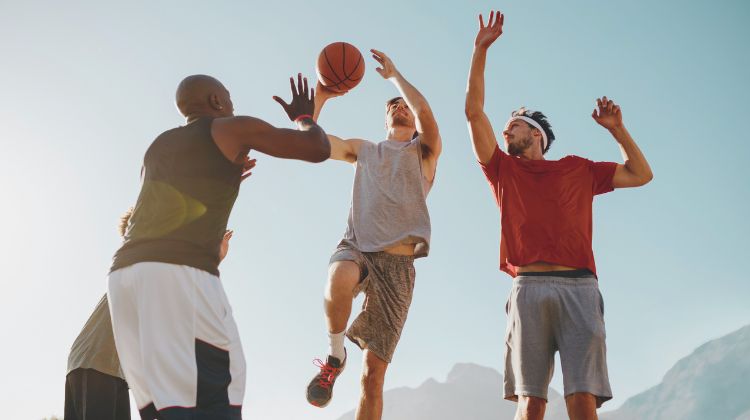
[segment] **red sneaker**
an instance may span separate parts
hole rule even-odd
[[[320,372],[312,379],[307,388],[307,401],[313,405],[321,408],[327,406],[332,398],[333,385],[336,379],[344,369],[346,362],[346,356],[343,361],[329,355],[325,364],[319,359],[315,359],[313,363],[320,368]]]

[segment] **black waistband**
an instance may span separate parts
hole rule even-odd
[[[593,272],[587,269],[577,269],[575,270],[547,271],[543,272],[528,272],[518,273],[517,277],[518,276],[530,276],[553,277],[573,278],[588,277],[596,277]]]

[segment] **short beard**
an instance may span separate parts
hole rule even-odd
[[[528,137],[522,139],[517,142],[508,144],[508,154],[512,156],[519,156],[523,154],[526,150],[530,148],[533,143],[533,138],[530,136],[526,136]]]

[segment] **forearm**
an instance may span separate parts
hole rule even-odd
[[[468,123],[470,136],[475,154],[478,160],[484,164],[488,163],[494,153],[497,146],[497,141],[491,124],[483,109],[484,105],[484,75],[487,49],[484,47],[475,46],[472,58],[467,89],[465,108],[465,112]]]
[[[477,118],[483,111],[484,104],[485,86],[484,75],[486,62],[487,48],[483,47],[475,47],[473,52],[468,80],[465,107],[465,111],[467,119]]]
[[[423,135],[422,140],[427,147],[433,152],[439,154],[441,149],[440,139],[439,137],[437,123],[433,114],[430,106],[425,97],[410,83],[397,71],[395,76],[391,78],[394,84],[398,89],[407,104],[414,114],[417,131]]]
[[[321,111],[324,105],[328,98],[324,97],[318,93],[319,94],[315,96],[314,104],[313,121],[317,122]]]
[[[390,79],[396,87],[413,113],[418,117],[425,112],[431,113],[429,105],[425,97],[409,82],[397,71],[395,75]]]
[[[630,134],[625,127],[622,125],[609,130],[619,145],[624,162],[625,168],[634,176],[641,180],[644,184],[648,182],[653,178],[653,174],[651,168],[642,152]]]

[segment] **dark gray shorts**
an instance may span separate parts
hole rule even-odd
[[[354,261],[360,268],[360,281],[354,292],[355,298],[361,291],[366,295],[361,312],[352,323],[345,335],[362,349],[368,349],[384,361],[390,363],[404,326],[412,299],[415,280],[414,257],[389,254],[384,252],[361,252],[349,242],[341,241],[331,258],[329,264],[338,261]]]
[[[612,398],[606,362],[605,326],[603,316],[603,302],[596,278],[592,276],[575,278],[518,275],[515,279],[506,306],[507,315],[504,393],[505,399],[517,401],[518,395],[531,396],[547,399],[547,390],[554,371],[554,353],[559,350],[563,377],[565,396],[580,392],[591,393],[597,397],[597,407]]]

